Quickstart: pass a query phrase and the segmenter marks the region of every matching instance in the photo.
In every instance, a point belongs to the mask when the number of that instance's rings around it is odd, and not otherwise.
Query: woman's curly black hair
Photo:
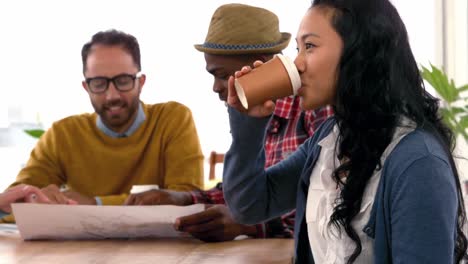
[[[401,117],[406,116],[415,122],[417,126],[431,132],[443,145],[449,158],[457,187],[458,203],[458,217],[455,256],[457,264],[466,255],[467,240],[462,231],[462,226],[466,219],[458,173],[453,158],[454,136],[448,127],[444,125],[439,112],[438,100],[426,92],[418,67],[411,50],[405,26],[394,6],[387,0],[315,0],[310,8],[320,8],[329,15],[331,24],[342,40],[344,45],[340,62],[337,69],[338,75],[336,82],[335,116],[340,132],[337,148],[338,158],[344,162],[333,172],[333,177],[341,189],[341,193],[333,212],[330,223],[346,233],[357,245],[347,263],[353,263],[361,252],[362,246],[358,235],[351,224],[354,217],[359,213],[364,190],[375,169],[381,169],[380,158],[389,143]],[[342,175],[347,175],[346,182],[342,181]]]

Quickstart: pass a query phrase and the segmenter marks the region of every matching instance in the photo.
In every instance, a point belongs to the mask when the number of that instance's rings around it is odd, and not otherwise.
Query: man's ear
[[[88,92],[87,84],[86,81],[82,81],[82,87],[86,90],[84,91]]]
[[[144,74],[140,74],[142,75],[138,78],[139,86],[140,92],[143,87],[146,81],[146,75]]]

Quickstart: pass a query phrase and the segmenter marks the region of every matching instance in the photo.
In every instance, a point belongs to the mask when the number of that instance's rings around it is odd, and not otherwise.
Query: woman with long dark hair
[[[451,132],[443,123],[438,111],[438,100],[427,93],[410,47],[405,26],[394,6],[387,0],[315,0],[303,18],[297,34],[298,53],[295,63],[300,73],[302,86],[299,90],[302,109],[312,109],[329,104],[334,106],[335,116],[322,125],[315,135],[287,159],[273,167],[264,170],[263,146],[259,143],[273,105],[271,101],[244,111],[234,89],[234,78],[230,77],[228,101],[233,142],[225,158],[224,177],[224,190],[227,203],[237,221],[249,224],[264,221],[292,209],[297,208],[295,235],[296,263],[459,263],[466,256],[467,240],[462,231],[466,218],[459,178],[452,154],[454,138]],[[239,77],[251,71],[250,67],[245,67],[234,76]]]

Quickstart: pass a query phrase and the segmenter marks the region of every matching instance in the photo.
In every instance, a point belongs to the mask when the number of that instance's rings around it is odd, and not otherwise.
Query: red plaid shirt
[[[312,136],[321,124],[329,117],[333,115],[333,109],[329,106],[315,110],[305,111],[300,110],[300,97],[289,97],[283,99],[277,100],[275,110],[272,118],[267,128],[267,134],[265,144],[265,151],[266,159],[265,168],[269,167],[288,157],[293,152],[307,139]],[[273,219],[265,223],[256,225],[258,238],[274,237],[279,238],[292,238],[293,234],[295,211],[292,211],[276,219]],[[206,191],[195,191],[191,192],[194,203],[215,204],[225,204],[222,188],[222,184],[218,183],[216,187]]]

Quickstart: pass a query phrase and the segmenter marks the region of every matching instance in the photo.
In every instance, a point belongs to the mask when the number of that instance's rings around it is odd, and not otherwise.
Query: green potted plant
[[[28,129],[24,130],[27,134],[35,138],[38,138],[43,135],[45,131],[41,129]]]
[[[462,92],[468,91],[468,84],[458,87],[454,83],[453,79],[449,79],[444,71],[431,64],[429,69],[423,66],[421,71],[423,79],[427,81],[431,85],[444,101],[440,108],[443,118],[446,123],[454,132],[456,136],[460,135],[468,142],[468,134],[467,130],[468,126],[468,94]]]

